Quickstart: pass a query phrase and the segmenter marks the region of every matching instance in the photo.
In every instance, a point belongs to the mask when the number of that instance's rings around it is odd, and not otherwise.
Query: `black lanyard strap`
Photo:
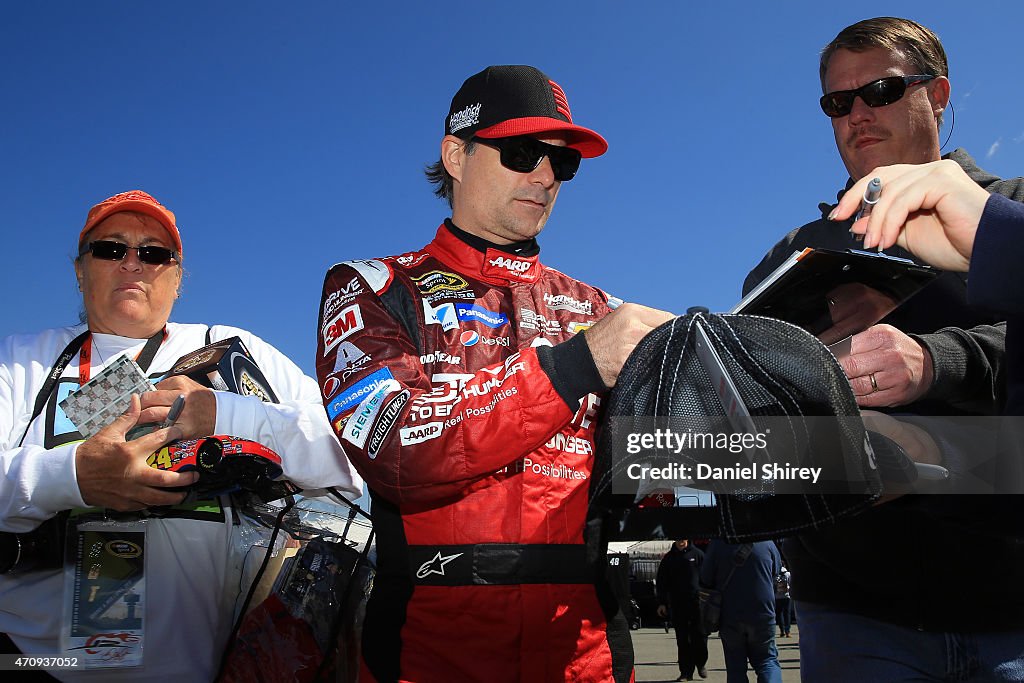
[[[78,353],[85,341],[91,334],[91,330],[86,330],[71,341],[58,357],[37,396],[34,405],[33,412],[17,445],[21,446],[33,421],[39,416],[53,392],[61,376],[73,357]],[[144,373],[147,372],[166,334],[166,328],[163,328],[149,338],[140,355],[137,362]]]
[[[162,328],[149,339],[138,357],[136,361],[143,373],[148,373],[150,367],[161,344],[167,333],[166,328]]]

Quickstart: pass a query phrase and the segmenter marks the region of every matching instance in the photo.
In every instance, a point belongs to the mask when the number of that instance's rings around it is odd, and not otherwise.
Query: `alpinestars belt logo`
[[[443,557],[439,550],[434,557],[421,565],[416,572],[416,578],[423,579],[433,574],[442,576],[446,575],[444,569],[446,564],[461,556],[464,553],[459,553]]]
[[[449,134],[453,134],[459,130],[470,126],[475,125],[479,122],[479,114],[482,106],[481,102],[476,104],[468,106],[461,111],[452,114],[449,121]]]

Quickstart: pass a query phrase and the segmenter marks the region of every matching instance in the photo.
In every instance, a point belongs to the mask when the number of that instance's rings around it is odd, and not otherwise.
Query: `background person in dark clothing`
[[[1024,669],[1019,643],[1024,639],[1024,553],[1021,500],[1018,496],[916,495],[903,497],[826,528],[787,539],[785,546],[800,625],[801,674],[808,681],[916,680],[974,676],[1002,681]],[[881,322],[851,338],[851,354],[840,360],[862,407],[928,416],[999,415],[1005,399],[1005,318],[970,305],[966,275],[946,272]],[[821,54],[822,109],[830,118],[837,147],[850,175],[846,189],[880,165],[936,162],[940,157],[939,128],[950,94],[947,57],[938,38],[928,29],[908,19],[880,17],[846,27]],[[807,246],[837,249],[864,248],[848,231],[850,220],[828,221],[832,206],[822,204],[822,218],[791,232],[768,253],[743,284],[746,293],[791,254]],[[1024,179],[1002,180],[980,169],[963,150],[948,155],[981,189],[1019,201],[1024,200]],[[976,457],[995,456],[995,442],[974,447]],[[999,564],[978,563],[975,548],[984,548]],[[829,303],[835,321],[838,309],[855,305],[836,297]],[[888,254],[910,259],[908,252],[893,247]],[[894,193],[883,185],[883,197]]]
[[[745,683],[748,660],[756,674],[758,683],[781,683],[782,679],[775,639],[775,578],[782,568],[781,556],[774,542],[766,541],[752,544],[752,550],[742,565],[736,566],[736,554],[742,546],[716,539],[709,545],[701,571],[701,584],[722,591],[720,634],[729,683]]]
[[[660,617],[665,618],[670,605],[677,646],[680,675],[677,680],[692,680],[695,669],[701,678],[706,678],[707,672],[705,666],[708,658],[707,639],[701,624],[698,600],[700,573],[704,555],[701,550],[690,545],[687,539],[677,540],[660,562],[656,582],[659,604],[657,610]]]
[[[789,637],[791,628],[791,599],[790,588],[791,574],[784,565],[780,572],[775,578],[775,601],[776,619],[780,628],[779,637]]]

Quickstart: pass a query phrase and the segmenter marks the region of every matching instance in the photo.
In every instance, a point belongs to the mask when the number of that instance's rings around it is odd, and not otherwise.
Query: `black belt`
[[[494,544],[439,545],[408,545],[408,570],[410,578],[418,585],[504,585],[527,584],[593,584],[596,579],[595,566],[586,562],[586,547],[580,544]]]

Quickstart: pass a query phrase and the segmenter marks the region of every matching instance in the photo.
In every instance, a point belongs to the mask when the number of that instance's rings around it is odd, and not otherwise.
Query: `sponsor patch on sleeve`
[[[385,290],[391,280],[393,275],[391,269],[387,264],[380,260],[374,259],[367,260],[355,260],[342,262],[344,264],[356,270],[378,295]]]
[[[410,400],[410,391],[403,390],[384,403],[371,427],[370,435],[366,449],[369,459],[375,459],[383,445],[392,433],[403,410]]]
[[[359,448],[363,448],[370,434],[374,420],[380,411],[388,395],[398,390],[400,386],[394,379],[388,379],[379,384],[357,407],[355,411],[349,418],[342,435],[342,439],[351,443]]]
[[[327,413],[332,421],[337,417],[358,404],[377,389],[384,382],[394,379],[390,370],[385,367],[368,375],[357,382],[342,389],[334,400],[327,404]]]
[[[359,304],[353,304],[341,310],[335,317],[324,323],[322,332],[325,354],[331,350],[347,337],[358,331],[363,329],[363,321]]]

